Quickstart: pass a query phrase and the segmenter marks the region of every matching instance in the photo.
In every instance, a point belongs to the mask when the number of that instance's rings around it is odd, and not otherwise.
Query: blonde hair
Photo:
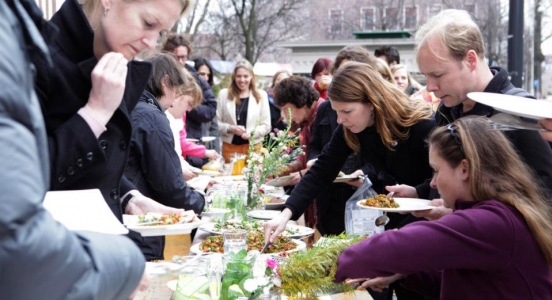
[[[183,68],[183,72],[184,84],[182,84],[180,90],[181,94],[191,96],[193,99],[192,108],[194,108],[201,104],[203,97],[202,91],[200,87],[197,83],[195,78],[187,70]]]
[[[477,24],[472,19],[467,11],[461,10],[450,9],[442,11],[431,19],[425,24],[419,28],[416,34],[416,46],[415,50],[417,54],[421,47],[425,45],[429,39],[435,37],[444,48],[457,60],[462,60],[469,50],[474,50],[480,59],[483,59],[485,55],[485,46],[482,34]],[[435,55],[445,62],[446,58],[438,56],[431,48],[428,49]]]
[[[383,76],[383,78],[393,84],[396,84],[393,74],[388,65],[387,62],[382,59],[378,58],[376,58],[374,64],[374,66],[379,73]]]
[[[239,96],[240,94],[240,90],[236,83],[236,77],[237,71],[241,68],[245,69],[250,73],[251,77],[249,88],[250,92],[254,97],[258,104],[261,99],[261,95],[256,86],[256,78],[253,70],[253,66],[246,60],[242,60],[237,62],[234,68],[231,78],[231,83],[228,89],[228,100],[232,101],[236,101],[236,105],[240,105],[241,101]]]
[[[483,117],[463,117],[450,124],[436,129],[429,137],[429,145],[452,167],[458,166],[463,159],[467,160],[469,172],[472,196],[476,202],[494,199],[518,210],[525,220],[533,236],[537,242],[549,266],[552,267],[552,214],[536,178],[501,131],[493,129],[487,119]]]
[[[408,82],[408,86],[407,89],[409,86],[413,86],[416,90],[417,91],[421,89],[422,87],[422,85],[417,82],[411,75],[406,66],[407,65],[397,64],[390,67],[390,71],[393,75],[393,78],[395,72],[401,69],[404,69],[407,75]]]
[[[373,66],[356,62],[345,62],[336,72],[328,89],[328,95],[332,102],[354,102],[373,105],[373,116],[377,132],[388,149],[393,150],[392,146],[397,139],[406,140],[409,135],[409,128],[422,120],[432,118],[432,109],[430,105],[420,100],[412,100],[392,83],[385,80]],[[360,151],[360,147],[357,136],[348,129],[344,127],[345,138],[348,146],[356,153]]]
[[[84,12],[88,14],[89,12],[91,17],[92,16],[98,13],[103,13],[103,8],[100,8],[101,5],[99,0],[78,0],[78,3],[83,6],[82,7]],[[190,0],[178,0],[182,8],[180,12],[181,16],[185,14],[190,6]],[[124,0],[122,1],[129,2],[141,1],[143,2],[150,1],[152,0]]]

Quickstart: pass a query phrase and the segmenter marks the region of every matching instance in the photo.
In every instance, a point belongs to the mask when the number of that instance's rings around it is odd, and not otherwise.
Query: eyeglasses
[[[464,152],[461,141],[460,140],[458,136],[457,131],[452,123],[447,126],[447,129],[449,132],[455,143],[459,146],[463,154]]]
[[[187,55],[184,55],[180,56],[176,56],[177,60],[187,61],[188,56]]]

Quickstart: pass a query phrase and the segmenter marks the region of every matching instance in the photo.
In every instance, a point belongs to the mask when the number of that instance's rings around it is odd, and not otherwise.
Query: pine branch
[[[281,291],[286,295],[299,295],[297,299],[316,299],[317,295],[326,294],[337,292],[347,292],[355,290],[351,286],[343,283],[335,283],[334,278],[337,268],[337,259],[339,255],[345,248],[362,240],[364,237],[355,237],[340,235],[326,238],[315,246],[305,252],[295,252],[280,266],[281,282],[282,280]]]

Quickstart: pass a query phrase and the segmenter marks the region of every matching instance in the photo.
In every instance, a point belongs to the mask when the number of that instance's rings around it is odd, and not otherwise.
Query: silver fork
[[[488,118],[492,121],[491,124],[493,129],[505,131],[510,130],[520,130],[518,129],[530,130],[547,131],[543,127],[536,123],[529,122],[524,120],[518,116],[513,115],[505,113],[498,113]]]

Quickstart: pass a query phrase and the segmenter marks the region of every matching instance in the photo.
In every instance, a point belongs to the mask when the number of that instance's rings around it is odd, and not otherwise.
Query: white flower
[[[246,279],[243,285],[244,288],[247,292],[252,293],[257,290],[258,286],[259,287],[255,279],[249,278],[251,279]]]
[[[280,287],[281,285],[281,278],[278,276],[277,276],[273,278],[272,281],[273,282],[275,286]]]
[[[260,286],[264,286],[268,285],[269,281],[267,278],[263,276],[264,277],[258,277],[256,280],[256,281],[259,287]]]

